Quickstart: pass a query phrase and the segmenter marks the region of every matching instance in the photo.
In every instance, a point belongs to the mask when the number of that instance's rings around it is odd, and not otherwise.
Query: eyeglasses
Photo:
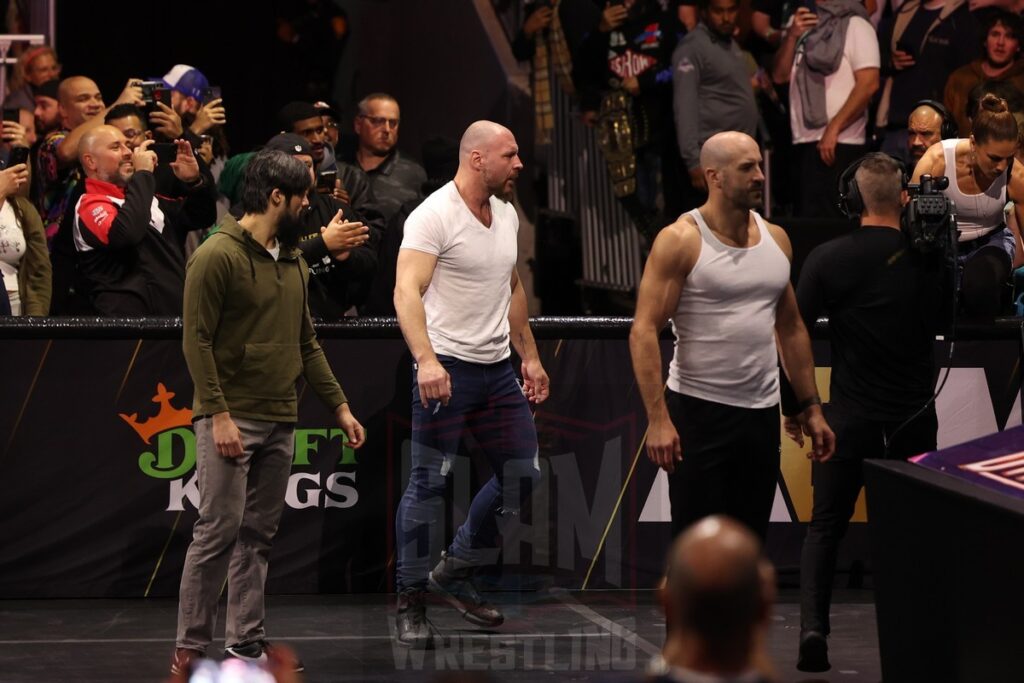
[[[398,128],[400,121],[399,119],[391,119],[383,117],[364,115],[360,113],[359,117],[364,119],[370,123],[374,127],[381,127],[387,124],[389,128],[394,129]]]

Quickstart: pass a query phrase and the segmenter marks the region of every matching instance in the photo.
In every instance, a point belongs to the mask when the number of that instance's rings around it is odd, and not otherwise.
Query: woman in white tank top
[[[1024,208],[1024,165],[1012,163],[1018,147],[1018,126],[1005,101],[990,93],[981,100],[978,113],[974,119],[972,135],[967,139],[945,140],[931,147],[915,168],[912,181],[918,183],[922,175],[946,176],[950,179],[945,195],[955,203],[959,234],[958,261],[961,269],[960,296],[966,314],[972,317],[991,318],[1000,312],[1003,287],[1009,277],[1019,238],[1005,222],[1005,209],[1009,200]]]

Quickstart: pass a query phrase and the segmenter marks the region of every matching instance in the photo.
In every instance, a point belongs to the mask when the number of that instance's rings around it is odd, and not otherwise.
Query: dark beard
[[[301,217],[287,212],[278,219],[277,239],[282,246],[290,249],[297,247],[301,233],[304,227]]]

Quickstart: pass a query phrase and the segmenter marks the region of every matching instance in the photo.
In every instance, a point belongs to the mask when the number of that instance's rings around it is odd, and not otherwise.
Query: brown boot
[[[497,627],[503,623],[504,617],[499,610],[485,601],[477,589],[471,577],[476,567],[465,561],[450,556],[443,551],[440,563],[429,573],[428,586],[430,591],[440,596],[459,611],[465,620],[476,625],[486,627]]]

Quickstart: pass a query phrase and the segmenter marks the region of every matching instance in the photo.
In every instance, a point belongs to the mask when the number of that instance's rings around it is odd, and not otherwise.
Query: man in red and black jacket
[[[92,305],[101,316],[178,316],[182,311],[185,263],[183,245],[187,231],[208,227],[216,219],[215,190],[204,178],[189,143],[178,139],[176,160],[168,165],[186,188],[186,194],[177,200],[156,195],[154,171],[158,162],[148,140],[131,151],[121,130],[105,124],[86,134],[79,146],[79,160],[86,176],[85,191],[75,207],[73,236],[81,279]]]

